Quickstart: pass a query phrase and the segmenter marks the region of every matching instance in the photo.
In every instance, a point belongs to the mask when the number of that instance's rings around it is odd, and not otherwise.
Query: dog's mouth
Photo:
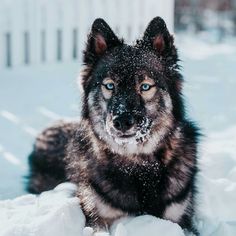
[[[115,127],[111,126],[108,125],[107,128],[107,132],[108,130],[109,135],[115,139],[121,139],[125,140],[126,139],[131,139],[135,137],[136,135],[136,131],[134,130],[131,131],[133,132],[125,132],[127,133],[120,132],[113,128]]]
[[[135,133],[133,134],[129,134],[117,135],[118,138],[125,139],[131,138],[135,137],[136,134]]]

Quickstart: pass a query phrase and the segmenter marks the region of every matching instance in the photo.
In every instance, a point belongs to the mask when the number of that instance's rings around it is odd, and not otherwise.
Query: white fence
[[[133,40],[142,34],[148,22],[154,17],[158,15],[163,17],[166,21],[170,31],[173,31],[174,0],[0,0],[0,69],[5,68],[17,67],[27,65],[34,65],[46,63],[68,62],[76,60],[80,60],[83,47],[91,24],[95,18],[100,17],[104,18],[120,36],[125,38],[128,42]]]

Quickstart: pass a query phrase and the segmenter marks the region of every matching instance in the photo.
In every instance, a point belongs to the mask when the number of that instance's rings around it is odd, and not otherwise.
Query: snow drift
[[[3,236],[66,236],[93,236],[93,229],[85,226],[85,218],[80,208],[78,198],[74,197],[76,186],[69,183],[65,183],[60,185],[59,185],[53,190],[45,192],[38,196],[29,194],[12,200],[7,200],[0,202],[0,235]],[[141,236],[148,234],[149,236],[164,235],[168,232],[172,236],[185,236],[180,226],[169,221],[162,220],[155,217],[146,215],[138,217],[122,219],[114,224],[112,231],[112,236]],[[97,232],[95,236],[109,236],[109,232]]]
[[[7,200],[0,202],[0,235],[3,236],[64,236],[66,235],[71,236],[77,236],[82,235],[82,229],[85,222],[85,218],[79,206],[79,201],[76,197],[72,197],[77,187],[71,184],[62,184],[51,191],[45,192],[38,196],[29,194],[12,200]]]

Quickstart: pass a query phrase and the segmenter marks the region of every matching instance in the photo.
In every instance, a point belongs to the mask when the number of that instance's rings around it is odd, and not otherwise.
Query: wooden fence
[[[137,37],[141,35],[147,24],[152,18],[158,15],[164,17],[171,32],[173,29],[174,0],[0,0],[0,69],[34,65],[48,63],[68,62],[76,60],[80,60],[83,47],[91,24],[95,18],[100,17],[104,18],[120,36],[125,38],[129,43]]]

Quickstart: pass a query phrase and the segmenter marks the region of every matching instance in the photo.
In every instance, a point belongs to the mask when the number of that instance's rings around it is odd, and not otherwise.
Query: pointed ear
[[[84,52],[84,63],[89,65],[93,64],[107,51],[112,48],[123,44],[123,41],[118,39],[118,38],[114,33],[106,22],[103,19],[97,18],[92,25],[91,31],[89,35],[88,36],[87,46]]]
[[[141,41],[141,45],[150,49],[154,50],[158,55],[163,56],[172,56],[176,54],[176,49],[174,45],[174,41],[173,37],[169,32],[164,21],[161,17],[155,17],[149,24],[145,32],[144,33],[143,39]]]

